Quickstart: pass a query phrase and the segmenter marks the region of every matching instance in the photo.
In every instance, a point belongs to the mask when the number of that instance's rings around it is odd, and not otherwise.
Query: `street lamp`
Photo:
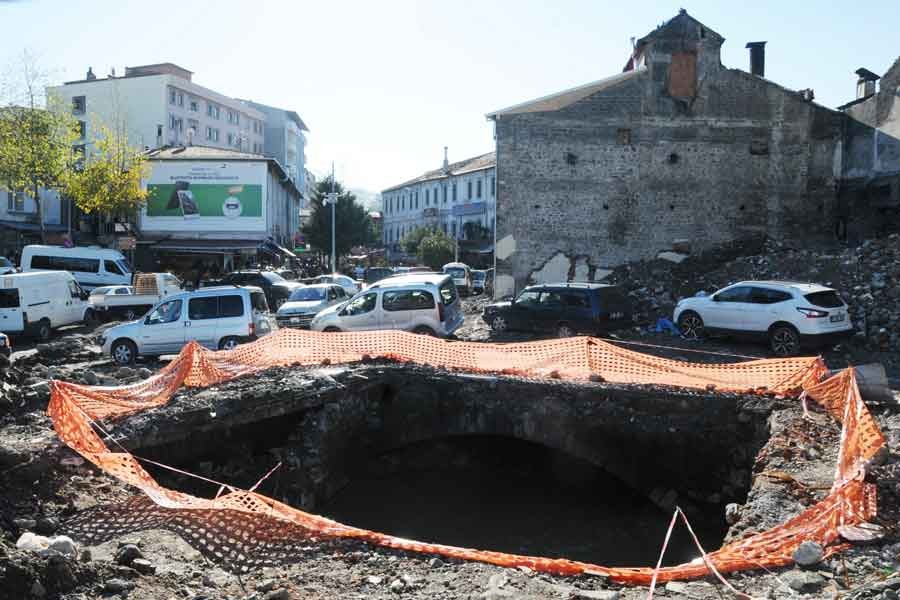
[[[331,257],[331,272],[336,274],[336,256],[335,225],[335,206],[338,200],[338,195],[335,190],[335,186],[334,163],[332,163],[332,181],[331,183],[332,191],[326,195],[325,202],[327,204],[331,204],[331,236],[332,240]]]

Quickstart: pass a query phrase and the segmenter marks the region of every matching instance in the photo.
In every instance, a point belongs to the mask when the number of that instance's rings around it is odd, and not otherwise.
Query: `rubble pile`
[[[790,244],[768,240],[758,253],[734,257],[733,247],[719,253],[706,253],[697,256],[689,255],[678,263],[665,258],[633,263],[616,269],[609,280],[622,286],[635,303],[635,312],[641,325],[653,323],[660,317],[671,318],[677,300],[703,292],[710,293],[729,284],[744,280],[786,280],[819,283],[837,289],[849,306],[852,320],[858,332],[856,340],[870,350],[900,351],[900,234],[893,234],[883,239],[869,240],[856,248],[836,247],[799,248]]]

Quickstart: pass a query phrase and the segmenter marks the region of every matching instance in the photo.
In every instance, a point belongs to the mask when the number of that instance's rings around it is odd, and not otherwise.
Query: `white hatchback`
[[[680,300],[676,306],[673,317],[684,337],[695,338],[710,334],[728,335],[767,340],[773,353],[779,356],[797,355],[803,345],[815,346],[830,345],[853,335],[854,331],[846,304],[834,289],[815,284],[784,281],[743,281],[724,288],[708,296],[696,296]]]

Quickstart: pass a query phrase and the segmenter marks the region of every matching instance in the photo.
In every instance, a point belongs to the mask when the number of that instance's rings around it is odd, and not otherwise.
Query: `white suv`
[[[782,356],[798,355],[802,345],[831,345],[854,334],[846,304],[834,289],[815,284],[780,281],[744,281],[726,287],[708,296],[696,296],[680,300],[676,306],[673,317],[683,335],[689,338],[697,338],[709,334],[719,334],[766,339],[775,355]]]

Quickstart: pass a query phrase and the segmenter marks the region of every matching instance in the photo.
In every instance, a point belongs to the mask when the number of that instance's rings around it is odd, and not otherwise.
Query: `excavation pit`
[[[129,417],[114,427],[120,441],[137,455],[248,489],[278,461],[282,464],[257,490],[293,506],[352,525],[431,542],[525,554],[576,559],[613,566],[654,564],[673,506],[680,505],[690,517],[707,549],[719,548],[726,532],[725,505],[746,500],[755,458],[769,437],[769,416],[779,402],[769,397],[640,385],[579,384],[453,373],[413,365],[372,364],[322,369],[277,369],[202,390],[181,390],[167,406]],[[218,487],[151,466],[147,469],[165,486],[209,497],[217,493]],[[665,563],[674,564],[694,558],[698,553],[684,533],[678,533]]]

